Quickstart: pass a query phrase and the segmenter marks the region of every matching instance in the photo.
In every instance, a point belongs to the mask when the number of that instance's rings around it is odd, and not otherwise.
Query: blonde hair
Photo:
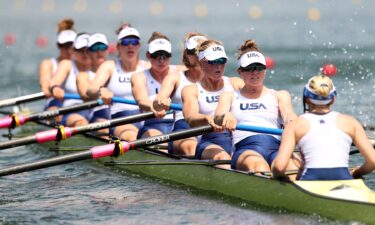
[[[252,51],[256,51],[261,53],[261,52],[256,43],[254,40],[248,39],[250,40],[246,40],[239,48],[238,51],[238,55],[237,59],[240,59],[242,55],[246,54],[248,52]]]
[[[122,22],[124,23],[121,23],[119,27],[115,30],[115,33],[118,35],[124,28],[128,28],[133,26],[131,24],[127,22]]]
[[[74,30],[74,23],[73,19],[69,18],[66,18],[58,22],[57,27],[57,33],[60,33],[61,31],[68,30]]]
[[[165,39],[169,41],[170,41],[168,37],[160,32],[153,32],[151,36],[148,41],[148,43],[152,42],[153,40],[160,39]]]
[[[332,80],[327,76],[319,74],[315,76],[310,79],[308,85],[311,90],[315,91],[317,95],[327,97],[329,96],[334,87]]]

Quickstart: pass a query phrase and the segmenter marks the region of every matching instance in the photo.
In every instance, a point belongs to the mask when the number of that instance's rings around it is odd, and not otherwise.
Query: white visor
[[[128,36],[134,36],[140,38],[140,35],[138,31],[134,28],[130,27],[125,27],[127,28],[122,29],[118,35],[117,37],[119,41],[120,40]]]
[[[90,47],[97,43],[102,43],[106,45],[108,45],[108,43],[107,39],[105,35],[100,33],[96,33],[92,35],[91,34],[88,40],[88,47]]]
[[[88,40],[90,35],[88,34],[82,34],[77,36],[74,42],[74,49],[78,50],[83,48],[88,47]]]
[[[244,68],[254,63],[258,63],[266,66],[266,61],[264,56],[262,53],[255,51],[251,51],[246,53],[241,56],[238,62],[239,66]]]
[[[164,39],[156,39],[152,41],[148,44],[148,52],[151,54],[158,51],[165,51],[169,53],[172,53],[172,48],[171,44],[168,40]]]
[[[74,42],[75,39],[77,34],[76,33],[75,31],[71,30],[65,30],[61,31],[58,35],[57,39],[57,43],[62,44],[64,44],[70,42]]]
[[[215,45],[210,46],[206,49],[203,51],[198,53],[198,57],[200,61],[201,60],[205,58],[210,61],[215,60],[220,58],[224,58],[228,59],[227,55],[226,55],[224,47],[220,45],[215,44]]]
[[[202,41],[207,40],[207,38],[203,36],[193,36],[191,37],[187,40],[185,42],[185,48],[189,50],[195,49],[197,47],[198,43]]]

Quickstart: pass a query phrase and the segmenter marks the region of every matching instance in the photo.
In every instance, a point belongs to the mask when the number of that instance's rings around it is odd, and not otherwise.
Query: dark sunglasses
[[[245,67],[240,67],[240,70],[243,72],[252,72],[256,71],[258,72],[262,71],[266,69],[266,66],[261,64],[251,64]]]
[[[123,38],[125,39],[121,39],[120,42],[121,45],[126,46],[132,45],[134,46],[139,45],[140,42],[139,39],[133,38]]]
[[[172,56],[171,53],[166,52],[162,51],[161,52],[157,52],[150,54],[150,57],[153,59],[164,60],[170,58]]]
[[[196,55],[196,49],[186,49],[186,53],[189,55]]]
[[[207,60],[208,64],[213,65],[221,65],[226,64],[227,60],[226,58],[218,58],[220,59],[212,60]]]
[[[89,48],[88,50],[92,52],[102,51],[106,51],[108,48],[108,46],[106,44],[102,43],[97,43],[90,47]]]

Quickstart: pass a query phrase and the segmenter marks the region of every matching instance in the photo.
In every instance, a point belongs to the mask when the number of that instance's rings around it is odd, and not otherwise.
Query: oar
[[[201,135],[214,131],[210,125],[205,126],[197,127],[181,131],[174,132],[164,135],[155,136],[141,139],[131,142],[119,141],[115,143],[94,147],[89,150],[77,153],[60,156],[49,159],[28,163],[6,168],[0,170],[0,176],[4,176],[14,174],[40,169],[63,164],[89,159],[97,159],[108,156],[114,156],[116,157],[130,150],[167,142]]]
[[[282,129],[272,128],[261,127],[255,126],[246,125],[238,124],[236,127],[237,130],[250,131],[258,133],[264,133],[277,135],[281,135],[282,133]],[[112,102],[122,103],[127,104],[137,105],[136,101],[119,97],[112,97]],[[180,104],[171,103],[170,109],[182,111],[182,105]],[[64,98],[76,99],[80,99],[80,96],[76,94],[65,94]]]
[[[40,93],[36,93],[27,95],[14,98],[2,100],[0,100],[0,107],[10,106],[22,103],[33,101],[45,98],[45,94],[42,92],[38,92]]]
[[[41,112],[28,115],[15,115],[9,116],[5,118],[0,119],[0,128],[13,128],[21,125],[27,122],[45,119],[54,117],[58,115],[63,115],[71,112],[83,110],[93,108],[97,106],[103,105],[105,103],[100,99],[98,100],[90,101],[75,105],[61,108],[54,110]]]
[[[30,144],[35,143],[43,143],[51,141],[56,141],[65,140],[65,139],[75,135],[87,132],[99,130],[105,128],[111,127],[119,125],[133,123],[145,120],[145,119],[154,118],[154,114],[151,112],[148,112],[139,114],[110,120],[101,122],[98,122],[86,125],[75,127],[65,127],[61,126],[57,129],[55,129],[39,132],[33,135],[15,140],[6,141],[0,143],[0,151],[8,148]]]

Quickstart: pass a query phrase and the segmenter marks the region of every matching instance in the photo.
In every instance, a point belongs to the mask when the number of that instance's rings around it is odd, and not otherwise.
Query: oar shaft
[[[39,93],[32,94],[23,96],[10,99],[2,100],[0,102],[0,108],[2,107],[15,105],[18,104],[27,102],[41,99],[45,98],[45,94],[43,92],[39,92]]]
[[[32,136],[24,137],[19,139],[11,140],[3,142],[0,142],[0,150],[2,150],[14,147],[30,144],[38,142],[35,135]]]
[[[73,162],[92,158],[92,154],[91,151],[84,151],[86,152],[82,152],[75,154],[65,155],[53,158],[35,162],[20,165],[3,169],[0,170],[0,176],[5,176],[24,172],[50,167],[52,166],[65,164]]]

